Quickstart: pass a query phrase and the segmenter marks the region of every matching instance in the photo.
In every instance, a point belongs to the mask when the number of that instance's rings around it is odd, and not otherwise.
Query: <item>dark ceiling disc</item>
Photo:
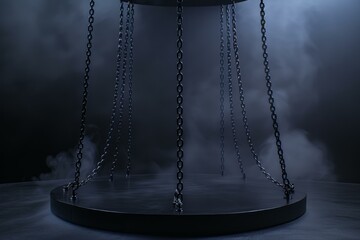
[[[183,0],[183,6],[208,6],[223,5],[227,5],[232,3],[234,1],[230,0]],[[124,0],[124,2],[129,2],[136,4],[145,5],[164,6],[176,6],[177,4],[177,0]],[[234,3],[245,1],[247,0],[235,0]]]
[[[114,182],[110,182],[106,180],[97,180],[79,189],[78,198],[75,202],[71,201],[69,192],[64,192],[62,187],[58,187],[51,192],[51,209],[54,214],[67,221],[80,225],[88,227],[127,233],[136,233],[156,235],[179,236],[207,236],[229,234],[261,229],[285,223],[293,220],[304,214],[306,210],[306,194],[297,191],[289,202],[284,198],[281,189],[266,182],[246,182],[227,180],[223,178],[187,182],[184,192],[184,211],[180,214],[174,211],[172,204],[174,188],[173,183],[155,178],[134,177],[129,183],[125,180]]]

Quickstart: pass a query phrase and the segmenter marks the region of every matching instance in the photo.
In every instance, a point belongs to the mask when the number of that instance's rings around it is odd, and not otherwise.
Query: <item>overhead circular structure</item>
[[[223,5],[227,5],[233,3],[233,0],[183,0],[183,6],[210,6]],[[136,4],[145,5],[164,6],[176,6],[177,4],[177,0],[124,0],[124,2],[128,2]],[[234,0],[235,3],[245,1],[247,0]]]

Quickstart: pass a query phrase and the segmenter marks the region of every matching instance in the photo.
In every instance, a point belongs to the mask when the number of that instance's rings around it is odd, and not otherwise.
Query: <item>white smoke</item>
[[[322,143],[310,140],[305,132],[300,130],[294,130],[285,133],[282,137],[283,149],[285,153],[286,166],[288,175],[291,179],[300,179],[323,180],[335,180],[333,173],[333,167],[329,160],[329,156],[325,154],[327,151],[325,147]],[[263,145],[260,153],[260,157],[263,161],[263,165],[267,170],[269,172],[279,180],[281,177],[281,173],[278,155],[277,156],[277,151],[273,136],[270,136]]]
[[[34,180],[45,180],[66,179],[71,178],[74,176],[77,148],[75,147],[74,149],[65,152],[61,152],[54,156],[47,156],[46,163],[50,170],[50,173],[43,173],[37,178]],[[83,151],[83,157],[81,163],[81,176],[89,174],[94,167],[97,153],[97,149],[95,144],[90,137],[86,136],[83,142],[84,146]]]
[[[317,68],[317,64],[309,49],[314,48],[308,29],[307,14],[311,11],[317,11],[320,6],[312,1],[272,1],[267,3],[266,8],[268,47],[275,102],[288,171],[290,178],[305,179],[319,179],[334,180],[333,169],[325,146],[316,139],[310,139],[305,131],[297,128],[293,122],[294,117],[303,115],[312,106],[317,104],[318,99],[313,90]],[[268,103],[265,86],[260,37],[260,21],[258,1],[248,1],[237,5],[238,13],[238,28],[242,68],[245,93],[249,121],[257,152],[265,167],[272,175],[279,176],[280,168],[274,141]],[[188,162],[185,165],[188,170],[219,172],[220,165],[219,128],[219,71],[213,71],[219,69],[219,62],[213,60],[211,70],[204,73],[197,73],[197,77],[187,76],[190,80],[184,85],[192,90],[186,97],[189,99],[186,106],[190,113],[186,112],[187,143],[185,151]],[[236,159],[231,140],[230,123],[225,125],[227,137],[225,158],[226,170],[229,174],[238,172],[236,165]],[[201,54],[208,59],[212,55],[214,60],[218,60],[219,50],[218,35],[212,30],[206,33],[203,28],[200,34],[213,36],[215,39],[203,39],[209,49]],[[244,163],[250,173],[254,175],[254,162],[251,158],[246,142],[241,141],[241,149]],[[240,140],[244,139],[240,114],[236,81],[234,77],[234,95],[236,119],[239,127],[238,136]],[[225,97],[225,120],[229,122],[229,113],[227,99]],[[210,17],[217,20],[219,12],[214,10]],[[202,17],[194,15],[192,26],[196,26],[196,22]],[[186,68],[193,68],[194,64],[186,65]]]

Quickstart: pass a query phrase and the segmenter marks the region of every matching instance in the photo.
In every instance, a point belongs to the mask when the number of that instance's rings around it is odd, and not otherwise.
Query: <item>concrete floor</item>
[[[201,238],[196,239],[310,239],[360,239],[360,184],[350,184],[330,182],[308,182],[297,182],[297,186],[300,186],[307,194],[307,212],[300,218],[290,223],[262,230],[232,235]],[[140,235],[109,232],[86,228],[71,224],[60,219],[53,215],[50,210],[49,199],[49,192],[54,188],[66,182],[67,181],[43,181],[39,182],[31,182],[8,184],[0,184],[0,239],[4,239],[8,240],[15,239],[75,239],[79,240],[84,239],[104,239],[108,240],[115,239],[167,239],[169,238],[153,237]]]

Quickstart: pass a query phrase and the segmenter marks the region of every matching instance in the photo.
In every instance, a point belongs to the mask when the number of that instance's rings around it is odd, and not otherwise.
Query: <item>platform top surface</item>
[[[153,179],[133,179],[129,182],[121,178],[112,184],[108,179],[95,181],[80,189],[78,193],[79,201],[74,203],[70,199],[69,193],[65,195],[61,186],[52,191],[52,198],[64,203],[85,208],[136,214],[148,214],[165,215],[174,213],[172,205],[175,182],[172,183],[170,179],[166,181],[160,181],[157,178]],[[242,182],[240,178],[235,182],[230,181],[227,177],[218,177],[214,179],[190,179],[185,183],[184,200],[184,210],[183,215],[208,215],[231,214],[248,211],[254,211],[277,208],[287,204],[283,194],[282,189],[267,181],[252,181]],[[306,196],[299,190],[288,203],[294,203],[299,201]]]
[[[306,210],[306,196],[299,191],[288,201],[284,197],[282,192],[270,186],[274,185],[268,181],[245,181],[215,175],[211,178],[189,178],[185,184],[183,212],[179,213],[173,207],[173,197],[176,181],[172,182],[173,177],[167,180],[154,178],[139,178],[125,179],[121,176],[116,177],[117,181],[111,182],[106,178],[96,180],[78,190],[78,196],[75,201],[71,199],[72,191],[63,191],[63,187],[58,187],[51,192],[51,208],[53,213],[60,218],[73,223],[92,228],[122,232],[139,233],[160,236],[190,237],[211,236],[251,231],[286,223],[302,216]]]

